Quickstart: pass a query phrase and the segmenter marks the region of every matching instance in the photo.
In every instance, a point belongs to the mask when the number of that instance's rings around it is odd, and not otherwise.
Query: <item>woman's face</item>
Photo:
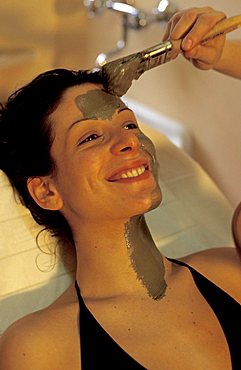
[[[51,154],[57,165],[57,173],[54,177],[54,183],[63,201],[62,213],[67,217],[74,217],[80,220],[96,222],[117,219],[123,219],[127,220],[132,216],[144,213],[158,205],[161,200],[161,193],[155,177],[156,170],[154,163],[155,151],[152,143],[140,130],[133,112],[118,98],[109,94],[102,90],[102,86],[88,83],[67,89],[57,109],[49,116],[53,127],[54,137]]]

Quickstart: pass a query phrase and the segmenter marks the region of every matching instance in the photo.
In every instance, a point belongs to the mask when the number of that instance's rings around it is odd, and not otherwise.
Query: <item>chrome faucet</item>
[[[97,56],[96,60],[96,64],[98,67],[102,66],[106,63],[108,58],[117,53],[125,47],[127,43],[128,31],[130,29],[138,30],[148,26],[155,22],[167,22],[178,10],[176,6],[168,0],[162,0],[158,2],[157,6],[151,9],[150,12],[143,11],[135,6],[135,0],[118,1],[104,0],[84,0],[83,2],[88,11],[88,15],[92,18],[102,13],[106,10],[111,10],[117,12],[121,15],[122,19],[122,35],[121,39],[117,41],[116,46],[112,49],[105,53],[101,53]]]

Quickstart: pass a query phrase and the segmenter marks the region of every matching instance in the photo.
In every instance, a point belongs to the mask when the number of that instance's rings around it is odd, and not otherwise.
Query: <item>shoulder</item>
[[[75,304],[54,304],[44,309],[26,316],[12,324],[5,332],[0,339],[0,370],[43,370],[47,369],[56,370],[60,368],[64,368],[63,358],[59,354],[69,351],[70,344],[65,339],[70,334],[71,340],[75,334],[77,312]]]
[[[239,256],[235,248],[231,247],[224,247],[220,248],[216,248],[204,250],[193,254],[186,257],[181,260],[194,268],[234,298],[241,303],[241,292],[240,288],[241,284],[241,261]]]
[[[45,369],[44,363],[50,360],[50,368],[52,368],[51,359],[48,359],[49,354],[49,350],[47,350],[48,344],[48,337],[45,332],[39,316],[43,316],[36,313],[27,316],[17,321],[8,328],[2,336],[0,340],[0,370],[29,370],[34,368],[35,370]],[[41,356],[44,352],[45,356]]]

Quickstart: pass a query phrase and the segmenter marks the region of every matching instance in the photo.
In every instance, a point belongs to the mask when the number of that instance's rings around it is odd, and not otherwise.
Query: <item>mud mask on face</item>
[[[114,114],[117,109],[126,108],[126,106],[121,99],[117,97],[107,93],[105,91],[98,89],[94,89],[96,90],[91,90],[84,94],[76,97],[75,101],[78,107],[86,119],[101,119],[105,120],[106,119],[110,120]]]
[[[167,286],[165,279],[165,269],[162,256],[155,244],[148,228],[146,224],[144,216],[140,215],[131,218],[125,225],[125,239],[127,248],[131,262],[131,264],[136,274],[137,278],[147,290],[149,296],[154,300],[158,300],[165,296],[165,293]],[[155,148],[153,143],[143,132],[139,132],[138,137],[141,144],[141,149],[148,154],[151,159],[151,168],[157,184],[156,188],[152,195],[153,197],[151,206],[149,210],[155,208],[160,204],[162,197],[161,191],[158,182],[158,165]]]
[[[159,164],[156,157],[156,152],[155,147],[153,143],[150,138],[148,138],[143,132],[139,132],[141,133],[137,134],[138,139],[141,144],[141,148],[150,158],[150,164],[152,173],[156,181],[156,188],[154,192],[153,191],[153,196],[152,203],[149,209],[149,211],[159,206],[161,202],[162,198],[162,193],[159,185],[158,172],[158,166]]]
[[[156,157],[156,152],[155,147],[153,143],[149,137],[148,137],[141,131],[137,136],[141,144],[141,146],[142,150],[148,153],[151,158],[152,162],[152,170],[155,177],[157,180],[158,170],[158,163]]]

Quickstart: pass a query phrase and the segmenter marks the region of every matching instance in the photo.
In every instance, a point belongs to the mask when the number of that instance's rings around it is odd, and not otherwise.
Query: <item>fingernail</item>
[[[184,39],[182,43],[182,48],[186,50],[192,49],[191,48],[193,43],[191,39],[187,38],[188,39]]]

